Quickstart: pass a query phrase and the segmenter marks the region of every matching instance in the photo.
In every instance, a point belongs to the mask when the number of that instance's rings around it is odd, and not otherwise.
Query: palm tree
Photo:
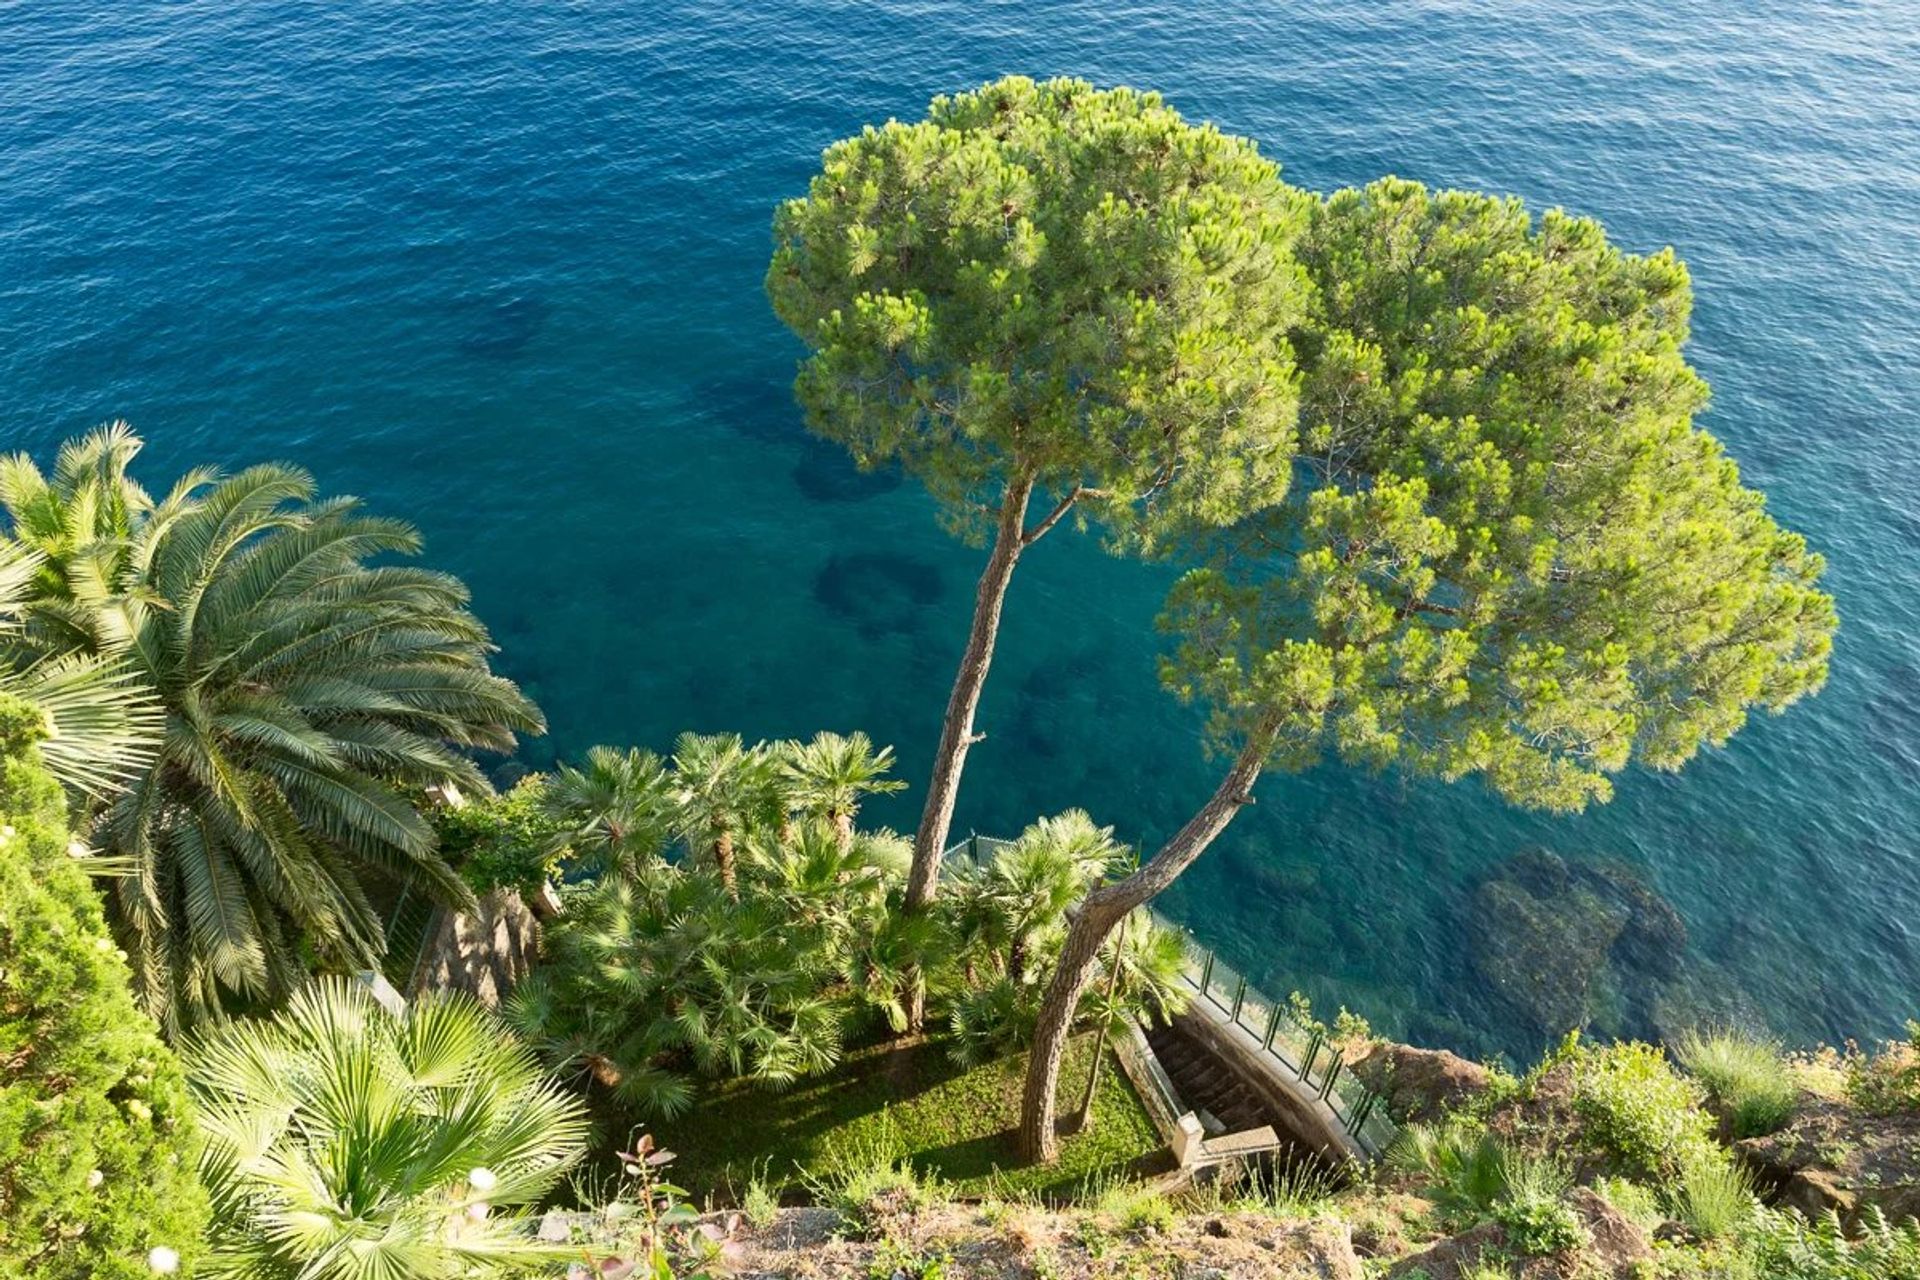
[[[308,948],[325,964],[372,968],[386,943],[363,877],[372,872],[406,879],[447,901],[464,901],[466,888],[436,853],[433,833],[405,790],[450,782],[477,792],[488,786],[466,749],[512,749],[515,731],[541,730],[540,714],[515,686],[489,672],[487,632],[466,610],[467,591],[451,576],[367,559],[418,551],[419,535],[408,525],[363,514],[354,499],[315,500],[308,475],[284,466],[258,466],[228,478],[195,471],[156,503],[123,475],[139,441],[115,428],[64,450],[50,483],[23,457],[6,462],[4,495],[15,536],[46,558],[31,590],[25,634],[58,656],[119,656],[165,709],[159,750],[93,818],[92,841],[135,868],[108,895],[144,1001],[171,1031],[221,1012],[230,999],[258,1002],[279,998],[305,975]]]
[[[1108,1048],[1117,1037],[1147,1017],[1167,1021],[1188,1006],[1190,989],[1182,979],[1186,953],[1184,941],[1178,933],[1155,925],[1149,911],[1141,909],[1122,921],[1114,936],[1102,950],[1100,961],[1105,976],[1087,987],[1079,1015],[1096,1029],[1097,1041],[1078,1118],[1073,1127],[1080,1130],[1091,1126],[1101,1070]]]
[[[779,790],[776,759],[765,745],[745,746],[738,734],[704,735],[683,732],[676,742],[672,761],[675,795],[680,807],[680,831],[692,854],[709,856],[729,896],[739,897],[734,851],[739,840],[756,825],[777,823],[784,806]]]
[[[671,1116],[692,1102],[686,1071],[784,1084],[834,1065],[840,1054],[840,1012],[830,994],[842,975],[835,922],[796,915],[779,895],[756,890],[737,898],[707,866],[660,864],[632,878],[605,879],[579,898],[549,937],[549,962],[517,987],[507,1003],[507,1019],[538,1046],[544,1058],[557,1069],[576,1068],[641,1112]]]
[[[905,782],[885,777],[895,764],[891,746],[875,750],[866,733],[857,732],[847,735],[821,731],[810,742],[786,744],[779,763],[789,802],[802,813],[831,821],[843,845],[853,840],[855,819],[864,796],[897,792],[905,788]]]
[[[591,747],[582,766],[562,765],[547,783],[542,807],[565,826],[561,839],[591,871],[629,873],[659,857],[679,827],[678,803],[665,765],[655,753],[637,748],[623,751],[609,746]]]
[[[505,1276],[542,1261],[557,1268],[565,1258],[530,1232],[528,1216],[584,1149],[589,1127],[581,1103],[543,1076],[535,1057],[465,997],[430,999],[394,1016],[354,982],[328,978],[301,991],[272,1019],[234,1020],[194,1047],[189,1075],[206,1144],[201,1169],[214,1203],[211,1272],[255,1280],[391,1280],[395,1277]]]
[[[1097,827],[1085,811],[1076,809],[1035,821],[1012,843],[998,846],[989,862],[964,869],[955,876],[953,912],[957,927],[973,955],[988,952],[1016,986],[1030,977],[1030,962],[1057,941],[1068,909],[1111,868],[1126,856],[1127,849],[1113,840],[1111,827]]]
[[[60,582],[60,567],[45,548],[53,546],[68,556],[78,546],[92,541],[95,527],[121,506],[97,496],[87,503],[35,500],[53,491],[31,466],[15,458],[0,458],[0,503],[43,522],[24,531],[32,543],[0,538],[0,690],[33,705],[45,719],[46,733],[41,744],[45,764],[71,793],[82,796],[103,794],[151,759],[158,745],[163,721],[157,700],[140,684],[115,645],[98,646],[99,652],[63,652],[65,645],[47,643],[44,619],[36,606],[36,588]],[[95,455],[118,437],[106,431],[91,448],[63,448],[57,476],[63,494],[76,495],[86,488]],[[72,517],[75,527],[63,530],[55,520]]]

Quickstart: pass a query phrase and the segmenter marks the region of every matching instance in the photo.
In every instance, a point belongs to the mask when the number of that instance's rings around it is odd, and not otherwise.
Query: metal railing
[[[1382,1106],[1380,1096],[1347,1070],[1347,1064],[1321,1028],[1302,1023],[1287,1002],[1273,999],[1220,959],[1217,952],[1198,943],[1190,931],[1150,908],[1155,925],[1181,936],[1185,949],[1184,978],[1194,992],[1259,1042],[1261,1052],[1273,1058],[1295,1085],[1327,1105],[1356,1143],[1370,1158],[1382,1155],[1399,1131]],[[948,850],[948,866],[959,858],[976,864],[1010,841],[975,835]]]

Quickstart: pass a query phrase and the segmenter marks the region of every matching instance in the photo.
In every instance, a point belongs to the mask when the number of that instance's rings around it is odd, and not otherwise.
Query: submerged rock
[[[1473,902],[1473,958],[1478,971],[1494,991],[1542,1034],[1551,1037],[1588,1023],[1594,984],[1606,966],[1609,950],[1625,928],[1629,913],[1580,885],[1569,885],[1557,892],[1539,893],[1522,879],[1495,878],[1480,885]]]
[[[1600,1019],[1614,1033],[1645,1033],[1665,984],[1680,978],[1689,937],[1682,917],[1629,867],[1616,862],[1571,862],[1545,850],[1531,849],[1513,856],[1478,887],[1471,906],[1472,962],[1491,990],[1541,1036],[1550,1040]]]

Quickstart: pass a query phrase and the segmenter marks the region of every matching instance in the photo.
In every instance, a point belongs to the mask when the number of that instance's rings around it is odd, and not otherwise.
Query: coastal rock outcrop
[[[1348,1064],[1351,1073],[1381,1097],[1390,1116],[1403,1123],[1431,1121],[1486,1090],[1490,1075],[1484,1066],[1444,1050],[1424,1049],[1388,1041],[1375,1041]]]
[[[1754,1171],[1758,1180],[1784,1203],[1816,1216],[1833,1209],[1850,1222],[1869,1206],[1876,1206],[1892,1221],[1920,1215],[1920,1113],[1868,1114],[1840,1101],[1804,1095],[1794,1119],[1780,1133],[1738,1141],[1735,1149]]]

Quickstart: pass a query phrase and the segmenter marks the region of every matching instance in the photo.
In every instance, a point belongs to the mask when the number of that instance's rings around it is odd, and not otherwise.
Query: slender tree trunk
[[[906,899],[909,908],[924,908],[935,896],[940,863],[949,833],[965,756],[979,737],[974,731],[974,720],[991,661],[1009,581],[1026,542],[1025,519],[1033,484],[1031,475],[1013,479],[1003,498],[992,549],[976,590],[976,602],[967,643],[950,695],[920,824],[917,829]]]
[[[843,852],[851,847],[854,835],[854,815],[848,811],[836,811],[832,816],[838,848]]]
[[[1154,898],[1177,878],[1226,827],[1242,806],[1251,802],[1250,790],[1275,742],[1275,729],[1265,723],[1253,733],[1210,799],[1153,858],[1128,877],[1090,893],[1076,910],[1049,989],[1042,1001],[1023,1094],[1020,1140],[1021,1155],[1030,1162],[1052,1163],[1058,1153],[1055,1113],[1057,1086],[1064,1051],[1079,1001],[1097,965],[1100,948],[1107,934],[1133,910]]]
[[[715,834],[713,850],[717,871],[728,896],[737,901],[739,896],[734,854],[734,844],[731,832],[722,827]]]
[[[989,669],[1008,587],[1019,556],[1029,542],[1051,525],[1045,523],[1030,536],[1024,523],[1033,485],[1032,476],[1023,474],[1011,481],[1003,498],[992,548],[976,590],[976,602],[967,643],[950,695],[921,820],[916,832],[911,868],[905,896],[905,909],[911,912],[925,909],[935,896],[942,857],[949,834],[961,775],[968,749],[981,738],[974,731],[974,720]],[[905,996],[910,1034],[923,1031],[925,1022],[925,984],[917,969],[908,973]]]
[[[1071,1126],[1074,1132],[1082,1132],[1091,1127],[1098,1085],[1111,1030],[1110,1025],[1102,1023],[1089,1071],[1088,1081],[1077,1119]],[[1122,968],[1121,960],[1123,955],[1128,924],[1131,914],[1121,917],[1114,946],[1114,960],[1109,966],[1107,992],[1109,1013],[1115,1004]]]

